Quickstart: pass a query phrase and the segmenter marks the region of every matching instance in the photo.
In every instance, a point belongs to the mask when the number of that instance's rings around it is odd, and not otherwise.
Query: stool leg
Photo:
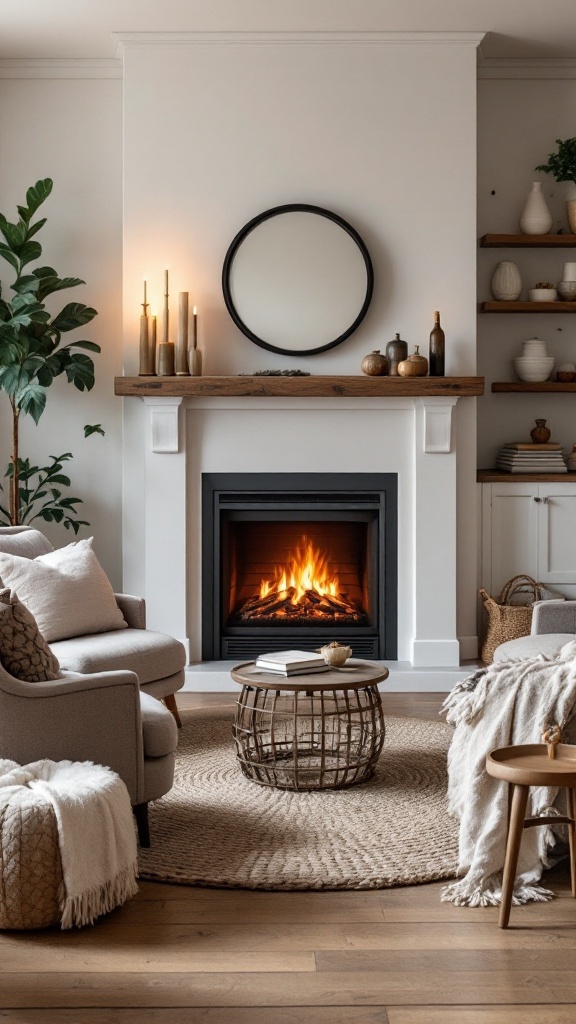
[[[529,786],[512,784],[512,795],[510,819],[503,876],[502,900],[499,921],[499,928],[506,928],[509,921],[518,857],[522,836],[524,820],[529,790]]]
[[[568,829],[570,852],[571,886],[572,897],[576,897],[576,843],[575,830],[576,810],[576,794],[575,790],[571,788],[567,788],[566,792],[567,800],[567,815],[572,819],[572,823],[568,825]]]

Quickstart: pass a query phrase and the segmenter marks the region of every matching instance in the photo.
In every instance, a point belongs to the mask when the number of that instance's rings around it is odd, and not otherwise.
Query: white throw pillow
[[[92,549],[93,537],[76,542],[33,559],[0,552],[0,582],[17,594],[20,600],[32,613],[44,638],[49,642],[95,633],[126,628],[127,624],[118,608],[111,584]]]

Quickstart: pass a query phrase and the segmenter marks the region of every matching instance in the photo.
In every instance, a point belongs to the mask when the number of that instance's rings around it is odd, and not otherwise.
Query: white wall
[[[89,520],[91,527],[82,529],[79,536],[95,535],[96,552],[115,586],[121,585],[121,401],[113,396],[112,377],[121,371],[121,234],[122,82],[118,80],[30,79],[3,77],[0,83],[0,209],[13,221],[16,216],[16,204],[24,201],[26,189],[39,178],[52,177],[55,190],[41,209],[49,221],[38,237],[44,249],[40,265],[51,265],[63,276],[78,276],[86,281],[86,285],[56,294],[49,300],[55,310],[70,301],[80,301],[97,308],[99,316],[74,336],[99,342],[103,352],[95,357],[96,383],[91,393],[81,392],[60,377],[50,388],[46,410],[37,428],[30,417],[21,418],[21,455],[45,464],[50,456],[70,451],[75,455],[70,465],[71,493],[84,499],[78,517]],[[6,395],[0,394],[0,473],[10,458],[10,423]],[[61,527],[39,521],[39,525],[57,547],[70,542],[75,535]],[[94,435],[84,440],[84,423],[102,423],[107,436]],[[14,277],[11,268],[2,260],[0,277],[5,288]]]
[[[475,299],[476,62],[474,42],[391,42],[375,35],[372,40],[273,38],[263,40],[214,35],[208,39],[183,38],[175,42],[125,38],[125,139],[124,366],[127,373],[137,372],[137,327],[144,276],[151,282],[152,302],[160,312],[163,268],[170,267],[171,294],[187,289],[198,308],[206,374],[231,374],[265,368],[299,366],[315,373],[359,373],[362,356],[400,333],[411,344],[427,349],[434,308],[442,311],[447,339],[447,373],[475,373]],[[364,238],[374,261],[376,283],[373,303],[361,328],[340,347],[318,356],[296,359],[263,353],[238,331],[225,310],[220,283],[222,263],[230,241],[246,221],[271,206],[296,201],[326,206],[348,219]],[[466,400],[469,409],[459,413],[460,481],[459,582],[459,633],[467,637],[475,633],[475,548],[468,541],[475,528],[475,440],[474,401]],[[142,582],[136,553],[143,534],[137,505],[142,471],[132,463],[127,470],[126,499],[125,568],[132,587]],[[127,399],[125,429],[129,452],[142,446],[142,416]],[[367,444],[386,446],[386,436],[367,438]]]
[[[555,139],[574,136],[574,110],[576,106],[576,79],[555,80],[539,78],[535,80],[480,80],[478,92],[479,178],[478,183],[478,235],[488,232],[519,233],[518,221],[531,181],[543,181],[543,191],[555,221],[552,231],[567,227],[565,212],[566,185],[555,182],[552,176],[533,171],[536,165],[547,162],[547,155],[556,149]],[[480,316],[478,331],[478,371],[486,376],[486,394],[479,404],[478,427],[478,464],[482,469],[493,466],[498,449],[506,441],[528,439],[536,417],[547,418],[553,437],[569,451],[576,440],[576,424],[573,395],[491,394],[491,381],[516,380],[511,359],[520,354],[522,341],[535,336],[546,340],[549,353],[556,357],[557,362],[576,361],[576,323],[573,315],[510,314]],[[498,261],[512,259],[520,268],[524,284],[523,298],[527,298],[527,289],[540,280],[560,281],[564,261],[576,259],[573,250],[549,249],[521,250],[480,249],[478,264],[478,291],[480,299],[491,299],[490,279]]]

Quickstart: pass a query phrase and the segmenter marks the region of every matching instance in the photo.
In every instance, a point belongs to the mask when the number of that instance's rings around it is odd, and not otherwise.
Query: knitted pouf
[[[56,924],[60,921],[59,892],[62,881],[62,870],[55,813],[51,805],[41,794],[19,786],[6,803],[0,806],[0,929],[34,929]]]

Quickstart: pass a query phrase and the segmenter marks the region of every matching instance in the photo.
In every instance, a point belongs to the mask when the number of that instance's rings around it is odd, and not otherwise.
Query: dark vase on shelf
[[[407,342],[401,339],[399,333],[396,332],[395,339],[387,343],[386,350],[386,354],[388,361],[388,371],[390,376],[398,376],[398,364],[402,361],[407,359],[408,353],[408,346]]]
[[[434,326],[430,335],[429,356],[429,370],[430,376],[445,376],[445,335],[443,330],[440,325],[440,312],[434,311]]]
[[[531,430],[530,434],[532,441],[536,444],[544,444],[548,442],[551,435],[551,431],[546,425],[546,419],[536,419],[536,426]]]

